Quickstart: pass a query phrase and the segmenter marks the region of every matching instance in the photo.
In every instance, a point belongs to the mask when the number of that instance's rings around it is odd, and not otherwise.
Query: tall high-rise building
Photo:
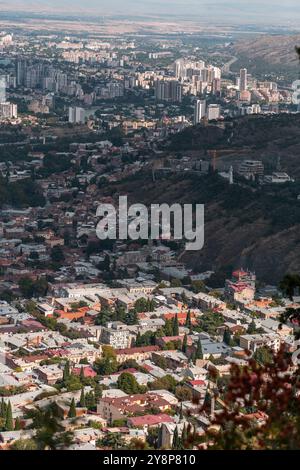
[[[21,59],[16,61],[16,70],[17,86],[24,86],[25,84],[26,75],[27,71],[27,62],[25,59]]]
[[[162,80],[157,80],[155,83],[155,96],[156,100],[160,101],[164,101],[166,99],[165,94],[165,82]]]
[[[182,100],[182,86],[178,81],[174,80],[173,80],[169,82],[170,94],[170,101],[173,102],[181,102]]]
[[[216,120],[220,118],[220,106],[217,104],[210,104],[208,107],[207,113],[207,117],[209,121],[214,120]]]
[[[69,122],[75,124],[83,124],[85,121],[85,113],[83,108],[79,107],[69,107]]]
[[[181,79],[185,77],[185,65],[183,60],[181,59],[180,59],[175,62],[175,75],[177,79]]]
[[[5,103],[6,101],[6,77],[2,75],[1,77],[0,75],[0,103]]]
[[[6,103],[0,103],[0,119],[13,119],[18,117],[18,113],[17,112],[18,110],[17,105],[9,102],[4,102]]]
[[[157,80],[155,83],[155,96],[158,101],[166,101],[175,103],[183,101],[182,100],[182,85],[176,80],[167,81],[161,80]]]
[[[247,90],[248,83],[247,82],[247,68],[246,70],[245,68],[240,70],[240,91],[242,92]]]
[[[217,78],[215,78],[212,83],[212,93],[215,95],[220,95],[221,91],[221,79]]]
[[[195,125],[199,123],[200,123],[201,119],[205,116],[206,110],[206,101],[204,100],[196,100],[194,108],[194,123]]]

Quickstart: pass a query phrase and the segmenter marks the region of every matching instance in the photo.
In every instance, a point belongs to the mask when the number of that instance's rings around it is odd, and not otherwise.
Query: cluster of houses
[[[277,302],[257,292],[255,274],[238,269],[226,283],[224,289],[196,293],[189,287],[172,287],[167,281],[163,284],[137,278],[121,279],[118,287],[110,287],[104,283],[63,283],[51,285],[50,294],[30,302],[14,302],[0,301],[0,392],[5,403],[11,405],[13,423],[19,422],[18,429],[3,429],[0,433],[0,448],[9,449],[18,441],[35,438],[35,430],[30,427],[29,411],[33,409],[46,410],[52,402],[60,410],[63,429],[72,433],[71,449],[100,449],[107,437],[115,433],[128,445],[136,440],[147,442],[151,428],[159,428],[160,448],[172,448],[174,432],[183,433],[191,423],[198,434],[204,433],[214,416],[224,405],[221,399],[211,401],[209,409],[204,406],[216,385],[214,377],[229,377],[232,364],[244,365],[261,348],[276,352],[282,347],[289,351],[294,351],[293,325],[280,325],[279,317],[286,308],[300,308],[299,298]],[[92,393],[94,402],[88,406],[82,403],[82,396],[89,397]],[[73,390],[66,378],[66,369],[77,385]],[[112,354],[113,368],[106,364],[108,350]],[[112,315],[122,312],[122,320],[115,317],[104,319],[108,312]],[[135,310],[135,320],[127,322],[126,315]],[[73,402],[76,411],[70,415]],[[129,376],[130,385],[123,386]],[[96,388],[101,389],[101,394],[96,394]],[[145,305],[144,311],[136,306]]]

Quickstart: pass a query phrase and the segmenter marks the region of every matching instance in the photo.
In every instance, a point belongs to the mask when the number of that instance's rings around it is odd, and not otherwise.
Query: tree
[[[184,305],[186,305],[188,303],[188,299],[186,294],[184,290],[181,295],[181,300]]]
[[[138,332],[135,339],[135,347],[140,347],[141,345],[141,335],[139,330]]]
[[[28,277],[24,277],[20,279],[19,284],[19,288],[22,296],[28,299],[32,298],[34,293],[33,284],[33,280]]]
[[[157,449],[160,447],[159,440],[159,428],[157,427],[150,427],[148,430],[147,436],[146,438],[147,442],[151,448]]]
[[[76,409],[75,400],[73,397],[71,403],[70,408],[68,414],[68,418],[75,418],[76,416]]]
[[[159,367],[165,370],[168,368],[168,364],[166,358],[163,356],[157,356],[154,360],[155,364]]]
[[[86,407],[86,403],[85,396],[84,388],[82,388],[80,398],[80,406],[81,408],[85,408]]]
[[[14,426],[12,412],[12,408],[10,400],[7,405],[6,411],[5,424],[5,430],[8,431],[12,431],[14,430]]]
[[[229,329],[225,329],[223,337],[223,342],[229,346],[231,342],[231,334]]]
[[[51,260],[55,263],[62,263],[65,261],[65,257],[62,249],[61,246],[54,246],[51,251]]]
[[[13,443],[10,447],[11,450],[20,451],[29,451],[38,450],[38,448],[37,444],[34,439],[21,439],[13,442]]]
[[[180,287],[182,286],[182,282],[178,279],[172,279],[170,285],[171,283],[171,287],[175,288]]]
[[[183,446],[183,448],[185,443],[186,443],[188,436],[187,427],[186,429],[186,425],[185,422],[183,427],[181,439],[182,440]]]
[[[84,373],[84,369],[82,366],[80,369],[80,377],[79,375],[81,382],[83,381],[85,377]]]
[[[183,401],[191,401],[192,399],[192,391],[187,388],[188,387],[182,386],[177,386],[176,388],[175,395],[178,400],[182,402]]]
[[[163,331],[163,335],[168,336],[173,336],[174,326],[172,320],[167,319],[165,322],[164,328]]]
[[[124,392],[130,395],[134,394],[139,393],[140,388],[135,377],[132,374],[125,372],[119,376],[117,383],[118,388]]]
[[[135,309],[131,309],[126,315],[124,319],[124,322],[128,325],[136,325],[138,321],[137,313]]]
[[[247,334],[251,334],[251,335],[256,333],[256,325],[254,321],[255,320],[252,320],[247,329]]]
[[[197,280],[192,282],[192,288],[193,292],[198,293],[207,291],[204,283],[202,282],[204,281]]]
[[[95,396],[93,392],[91,390],[86,396],[86,406],[89,410],[93,410],[94,409],[96,405]]]
[[[63,374],[63,380],[64,382],[70,378],[70,365],[69,361],[67,361],[64,367]]]
[[[300,275],[298,274],[286,274],[280,283],[279,286],[284,295],[290,298],[291,299],[295,294],[296,288],[300,289]]]
[[[139,331],[136,337],[135,344],[136,347],[144,346],[147,346],[154,345],[156,340],[156,333],[151,331],[146,331],[142,336]]]
[[[101,397],[102,399],[103,390],[102,386],[98,383],[97,383],[95,387],[94,392],[96,403]]]
[[[164,389],[174,393],[176,389],[176,387],[178,383],[175,378],[170,375],[165,376],[157,379],[149,384],[149,388],[152,390],[160,390]]]
[[[186,328],[190,329],[189,330],[190,333],[192,330],[191,312],[192,311],[188,310],[185,324]]]
[[[96,319],[96,325],[105,326],[108,321],[112,320],[113,314],[112,310],[108,307],[104,307],[99,314]]]
[[[147,299],[143,298],[139,298],[135,303],[135,305],[134,306],[137,313],[142,313],[150,311],[149,308],[149,303]]]
[[[115,311],[113,315],[113,319],[117,321],[125,322],[126,318],[126,312],[125,308],[119,305],[118,305],[115,310]]]
[[[80,390],[82,388],[82,384],[79,377],[77,375],[71,374],[64,382],[64,386],[66,387],[69,392]]]
[[[31,428],[36,429],[37,431],[34,440],[39,450],[49,449],[54,450],[58,448],[61,444],[61,437],[63,432],[63,428],[61,424],[61,420],[63,417],[61,411],[53,401],[49,406],[42,410],[38,409],[32,409],[27,412],[26,418],[32,420]]]
[[[118,369],[118,365],[116,359],[107,357],[105,358],[100,360],[96,360],[95,365],[95,367],[97,371],[100,375],[109,375],[115,373]]]
[[[231,375],[226,393],[223,398],[225,406],[221,412],[216,414],[212,423],[214,428],[208,428],[206,441],[210,449],[223,450],[300,450],[300,407],[299,394],[300,390],[299,375],[299,364],[296,370],[291,370],[291,357],[287,356],[282,350],[276,355],[274,355],[272,363],[262,364],[252,359],[247,366],[241,367],[233,365],[231,369]],[[249,419],[248,410],[261,415],[261,420]],[[194,446],[199,438],[195,436]]]
[[[295,337],[296,339],[300,339],[300,327],[299,329],[300,321],[300,308],[287,308],[283,314],[282,314],[280,319],[282,323],[286,323],[289,322],[295,324],[293,325],[298,325],[295,330]]]
[[[179,327],[178,316],[177,313],[173,319],[173,336],[178,336],[179,334]]]
[[[6,416],[6,412],[7,406],[5,402],[3,396],[0,404],[0,418],[4,419],[5,421]]]
[[[128,446],[128,449],[131,450],[147,450],[150,448],[146,440],[146,442],[141,439],[136,438],[132,438]]]
[[[202,348],[201,339],[199,338],[198,340],[197,347],[195,355],[195,359],[203,359],[203,355]]]
[[[183,418],[183,410],[182,401],[181,403],[179,415],[180,420],[184,419]]]
[[[114,350],[111,346],[105,345],[102,349],[102,357],[101,359],[97,359],[94,364],[95,368],[100,375],[109,375],[113,373],[117,372],[118,368],[118,362],[117,364],[116,354]]]
[[[96,442],[99,447],[108,447],[114,449],[112,450],[124,449],[126,446],[125,441],[121,434],[119,433],[111,433],[109,432],[104,438]]]
[[[187,352],[187,334],[185,334],[184,337],[182,344],[182,352],[185,353]]]
[[[46,279],[44,278],[40,278],[36,280],[33,285],[34,296],[38,297],[42,296],[42,297],[47,295],[48,289],[48,283]]]
[[[176,425],[173,435],[172,446],[172,450],[179,450],[181,446],[181,442],[178,431],[178,427]]]
[[[258,363],[265,364],[271,364],[273,361],[273,356],[272,352],[269,348],[265,347],[261,347],[256,350],[253,356],[253,360],[254,358]]]
[[[38,279],[35,281],[28,277],[24,277],[20,279],[19,284],[19,288],[21,292],[22,296],[28,299],[35,297],[45,296],[47,294],[48,288],[48,283],[46,279],[42,278]]]
[[[14,431],[15,429],[15,431],[20,430],[22,429],[20,419],[18,416],[15,421]]]

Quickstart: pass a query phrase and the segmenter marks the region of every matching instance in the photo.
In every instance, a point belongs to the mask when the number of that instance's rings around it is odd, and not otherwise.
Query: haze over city
[[[126,2],[119,0],[91,0],[86,4],[83,5],[81,1],[77,0],[50,1],[24,0],[0,1],[0,11],[22,11],[40,13],[68,13],[68,15],[77,14],[95,14],[103,16],[110,15],[148,15],[153,16],[166,15],[171,18],[175,16],[180,16],[188,18],[196,16],[200,20],[209,20],[213,22],[226,21],[230,21],[237,24],[253,23],[280,24],[294,24],[300,17],[300,6],[298,0],[288,0],[283,3],[281,0],[266,0],[262,2],[259,0],[252,0],[251,2],[232,0],[216,0],[211,3],[206,0],[155,0],[150,2],[145,0],[127,0]]]

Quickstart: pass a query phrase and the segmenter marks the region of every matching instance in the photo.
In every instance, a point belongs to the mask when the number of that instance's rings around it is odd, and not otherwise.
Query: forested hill
[[[261,280],[268,282],[278,282],[286,272],[300,272],[300,203],[297,199],[297,195],[300,191],[300,185],[296,184],[273,187],[254,188],[250,186],[229,185],[227,181],[215,174],[206,175],[201,177],[190,174],[167,176],[153,183],[150,172],[140,174],[103,189],[102,193],[106,195],[128,194],[130,203],[139,202],[149,205],[153,203],[205,203],[205,242],[204,249],[198,252],[187,252],[183,258],[189,266],[198,271],[213,269],[219,272],[228,272],[233,268],[242,266],[253,269]]]
[[[226,162],[226,158],[238,157],[239,155],[248,156],[253,159],[263,160],[265,163],[276,162],[279,156],[283,169],[292,175],[300,177],[300,113],[296,114],[283,114],[269,116],[255,115],[227,120],[220,124],[199,125],[194,127],[189,127],[182,132],[173,136],[166,144],[166,148],[172,152],[205,151],[211,149],[215,149],[219,151],[222,159]]]

